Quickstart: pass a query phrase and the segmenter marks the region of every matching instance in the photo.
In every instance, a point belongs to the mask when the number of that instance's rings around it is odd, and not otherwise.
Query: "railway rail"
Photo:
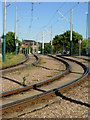
[[[4,70],[9,68],[17,66],[24,63],[29,59],[28,55],[25,55],[25,59],[24,60],[12,65],[0,68],[0,70]]]
[[[69,59],[67,60],[69,60],[74,62],[78,64],[83,67],[84,72],[80,77],[68,83],[55,88],[50,90],[46,91],[43,90],[43,93],[38,94],[27,98],[25,98],[21,100],[17,100],[17,101],[2,105],[0,108],[1,111],[2,109],[2,114],[10,112],[17,111],[17,109],[22,109],[29,104],[30,105],[38,103],[41,101],[51,97],[56,96],[60,91],[60,93],[64,92],[70,88],[72,88],[80,83],[85,80],[87,80],[87,79],[89,75],[89,68],[85,65],[75,60]],[[51,78],[42,82],[40,82],[36,84],[33,85],[33,89],[36,90],[41,90],[38,88],[37,87],[39,83],[39,87],[40,85],[41,87],[42,83],[46,83],[47,85],[48,80],[50,81],[49,82],[55,79],[58,79],[58,76],[60,75],[56,76],[52,78]],[[69,65],[66,71],[69,71],[70,70],[70,66]],[[50,56],[56,59],[60,60],[59,58],[52,56]],[[62,73],[66,74],[65,71]],[[2,96],[4,94],[3,92]],[[66,59],[68,58],[64,58]]]
[[[22,69],[27,68],[32,65],[37,64],[40,60],[36,55],[32,55],[36,58],[35,62],[32,62],[32,64],[30,59],[31,55],[30,57],[27,55],[25,55],[26,57],[24,60],[13,65],[2,68],[0,70],[2,70],[2,74],[5,74],[9,72],[9,73],[15,71]],[[32,59],[32,58],[31,57],[31,59]]]
[[[9,91],[1,93],[0,92],[0,97],[5,97],[13,94],[17,94],[17,93],[26,91],[31,89],[31,90],[35,88],[36,87],[46,84],[59,78],[63,76],[64,75],[68,74],[70,70],[70,65],[68,63],[61,59],[54,57],[52,57],[58,60],[63,62],[66,66],[66,70],[60,74],[47,80],[34,84],[27,86],[17,89],[16,89]],[[34,65],[35,65],[39,62],[40,58],[39,57],[35,55],[37,60],[35,63],[31,63]]]

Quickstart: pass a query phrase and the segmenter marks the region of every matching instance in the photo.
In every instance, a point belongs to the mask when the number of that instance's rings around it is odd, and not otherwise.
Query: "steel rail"
[[[8,66],[0,68],[0,70],[4,70],[9,68],[17,66],[26,62],[29,58],[29,57],[26,53],[25,57],[27,57],[23,60],[15,64]]]
[[[50,90],[43,93],[32,96],[24,99],[20,100],[10,103],[4,105],[0,107],[0,110],[2,110],[2,114],[4,114],[6,112],[10,112],[17,111],[17,107],[19,109],[21,109],[29,104],[30,106],[30,104],[34,104],[38,103],[42,100],[44,100],[48,98],[49,97],[56,96],[58,92],[62,93],[71,88],[72,88],[80,83],[84,80],[87,80],[89,73],[89,68],[85,65],[75,60],[74,59],[74,63],[75,62],[83,67],[84,72],[82,76],[77,79],[73,80],[73,81],[66,84]],[[73,60],[72,59],[68,59],[68,60],[73,61]],[[65,59],[67,59],[66,57]]]
[[[36,59],[36,61],[34,63],[27,65],[29,64],[23,65],[25,66],[20,66],[16,68],[14,67],[10,67],[14,69],[8,69],[10,70],[6,69],[1,72],[3,73],[1,74],[5,74],[5,73],[14,71],[22,69],[27,68],[31,66],[35,63],[38,63],[39,61],[39,59],[37,60],[37,56],[35,54],[34,56]]]
[[[90,73],[89,70],[88,66],[84,64],[83,64],[80,62],[76,60],[69,58],[64,57],[61,55],[57,55],[57,56],[62,58],[68,60],[75,62],[78,64],[79,64],[84,68],[84,72],[87,71]]]
[[[48,79],[28,86],[25,86],[26,87],[18,88],[18,89],[15,89],[10,91],[4,92],[3,93],[0,93],[0,97],[5,97],[5,96],[8,96],[13,94],[16,94],[21,92],[23,92],[31,89],[32,90],[32,89],[35,89],[35,87],[37,87],[46,84],[55,80],[59,79],[61,77],[67,74],[70,72],[70,65],[65,61],[59,58],[56,58],[57,57],[51,56],[52,57],[62,62],[66,65],[66,70],[63,72],[59,74],[58,75]],[[35,63],[32,64],[35,65],[40,61],[40,58],[37,55],[34,55],[36,57],[37,61]],[[49,55],[50,56],[50,55]]]

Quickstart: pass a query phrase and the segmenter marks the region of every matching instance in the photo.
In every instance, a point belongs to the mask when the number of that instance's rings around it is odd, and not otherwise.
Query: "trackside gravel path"
[[[56,97],[51,100],[46,100],[46,103],[40,103],[39,105],[29,106],[22,111],[18,113],[13,113],[15,114],[10,115],[10,117],[14,117],[12,116],[17,117],[17,116],[21,118],[22,118],[26,117],[24,118],[57,118],[55,117],[59,118],[63,116],[61,116],[62,114],[60,113],[63,113],[64,117],[65,117],[64,113],[65,111],[66,115],[67,115],[67,112],[69,115],[70,116],[71,115],[69,110],[69,113],[66,111],[67,108],[67,110],[70,109],[71,111],[72,105],[71,103],[71,107],[69,106],[68,108],[68,104],[67,106],[63,106],[66,105],[66,103],[68,103],[70,105],[65,99],[65,103],[64,105],[64,100],[61,98],[65,98],[68,97],[67,95],[66,97],[64,96],[69,94],[65,93],[61,96]],[[39,87],[37,90],[29,91],[29,92],[24,94],[24,93],[17,96],[18,95],[11,97],[13,98],[7,97],[9,98],[4,98],[3,100],[3,104],[4,104],[8,101],[10,102],[17,99],[17,98],[19,99],[23,99],[23,97],[28,97],[41,92],[42,90],[42,92],[45,91],[58,87],[67,83],[75,79],[76,79],[82,75],[84,71],[83,72],[82,66],[81,68],[78,64],[70,62],[69,60],[68,62],[71,66],[71,73],[70,73],[67,75],[63,77],[58,80],[51,83],[47,85]],[[79,92],[79,90],[77,94],[73,92],[72,94],[72,91],[69,95],[70,99],[73,101],[71,97],[75,95],[74,94],[77,96]],[[62,109],[64,112],[63,112],[59,113]],[[56,110],[55,112],[57,113],[54,113],[54,111],[55,109]],[[77,106],[77,105],[78,104],[74,105]],[[37,110],[36,111],[36,112],[33,111]],[[4,116],[4,117],[8,117],[6,116]],[[62,106],[61,104],[62,101]],[[44,107],[47,106],[49,107]],[[22,114],[24,113],[25,115]],[[78,102],[77,100],[76,102]],[[9,114],[8,116],[9,117]]]
[[[76,87],[72,90],[72,89],[68,91],[67,92],[62,94],[62,96],[58,96],[53,98],[54,99],[48,100],[45,101],[45,102],[35,106],[33,110],[30,110],[30,107],[28,107],[28,110],[26,110],[25,114],[21,114],[17,117],[22,118],[59,118],[57,119],[62,118],[82,118],[80,119],[84,118],[89,119],[90,117],[87,115],[90,115],[89,111],[90,109],[86,106],[84,105],[90,103],[88,99],[88,90],[89,88],[88,81],[87,81],[85,82],[80,85]],[[76,60],[80,61],[85,64],[88,65],[88,61],[83,60],[81,59],[75,58]],[[81,72],[82,74],[83,71],[79,69],[77,73],[79,72],[79,73]],[[76,66],[75,68],[77,68]]]
[[[63,63],[52,58],[47,56],[40,55],[39,58],[40,56],[40,60],[41,58],[39,65],[38,63],[36,68],[36,66],[31,66],[22,70],[17,71],[13,72],[3,75],[4,78],[2,78],[2,92],[8,91],[11,90],[22,87],[22,86],[19,84],[23,82],[23,77],[27,78],[26,79],[25,83],[26,85],[30,85],[36,83],[50,78],[54,76],[63,72],[66,68],[64,64]],[[33,55],[31,55],[30,58],[30,64],[36,61],[35,60],[35,59]]]

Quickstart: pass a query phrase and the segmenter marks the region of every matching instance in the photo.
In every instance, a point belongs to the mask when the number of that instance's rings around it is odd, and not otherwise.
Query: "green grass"
[[[2,61],[2,67],[4,67],[12,65],[21,61],[24,60],[25,57],[22,55],[19,54],[17,55],[12,54],[14,53],[10,54],[12,53],[7,53],[5,57],[5,62]],[[0,62],[1,64],[1,60],[0,58]]]
[[[42,62],[45,63],[47,62]]]
[[[29,73],[27,73],[27,77],[29,77]]]
[[[19,76],[21,73],[21,71],[19,71]]]
[[[54,72],[55,74],[60,72]]]

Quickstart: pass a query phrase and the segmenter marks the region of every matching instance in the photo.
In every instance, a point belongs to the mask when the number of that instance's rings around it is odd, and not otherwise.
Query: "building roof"
[[[24,40],[22,41],[29,42],[34,42],[32,41],[36,42],[33,40]]]

